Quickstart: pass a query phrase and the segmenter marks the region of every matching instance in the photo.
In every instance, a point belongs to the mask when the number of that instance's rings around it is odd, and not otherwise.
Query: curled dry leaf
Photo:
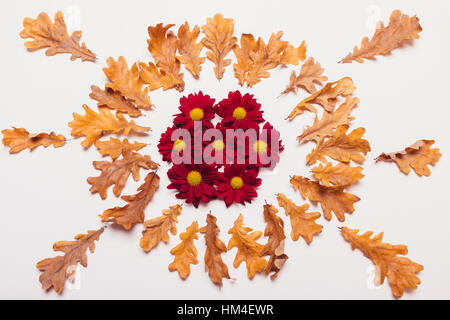
[[[198,264],[197,255],[197,250],[194,244],[194,239],[197,240],[198,238],[197,231],[198,233],[198,224],[195,220],[191,225],[192,226],[187,227],[186,232],[180,234],[181,243],[179,244],[170,251],[171,254],[175,256],[173,261],[168,267],[170,272],[177,271],[181,279],[185,279],[189,276],[190,272],[190,264]]]
[[[264,236],[268,236],[268,242],[261,251],[260,255],[263,256],[268,255],[270,257],[265,270],[266,275],[272,272],[271,279],[274,280],[278,275],[282,267],[288,258],[288,256],[284,252],[285,246],[284,221],[276,214],[278,211],[272,204],[266,204],[264,207],[264,218],[266,225]]]
[[[198,26],[196,26],[190,31],[189,23],[187,21],[178,29],[176,45],[181,56],[177,56],[178,59],[192,75],[197,80],[202,69],[202,65],[205,61],[206,57],[200,57],[200,55],[203,45],[201,42],[197,43],[197,40],[200,30]]]
[[[128,101],[124,98],[120,92],[117,92],[109,88],[105,88],[105,90],[103,90],[97,86],[93,85],[91,89],[90,97],[98,102],[98,107],[100,108],[105,107],[119,112],[128,114],[131,117],[138,117],[142,115],[142,111],[132,103]]]
[[[231,59],[225,59],[229,52],[236,46],[237,38],[233,36],[234,28],[234,19],[225,19],[221,14],[217,14],[212,18],[207,18],[207,23],[201,27],[202,31],[206,36],[202,39],[202,43],[209,51],[206,52],[206,57],[215,64],[214,71],[217,79],[222,79],[225,71],[225,67],[231,64]]]
[[[297,241],[300,236],[309,244],[312,242],[314,236],[318,235],[322,232],[323,226],[318,224],[315,221],[322,215],[318,212],[306,212],[309,208],[309,204],[304,204],[301,206],[297,206],[291,199],[287,198],[284,194],[278,193],[277,196],[278,204],[284,208],[286,215],[290,217],[291,227],[291,237],[293,241]]]
[[[321,85],[322,81],[326,81],[329,79],[327,77],[322,75],[324,71],[319,62],[315,62],[313,57],[309,57],[306,61],[302,66],[299,75],[297,76],[295,71],[292,71],[290,77],[290,82],[286,89],[280,94],[286,94],[292,92],[297,93],[298,89],[305,89],[308,93],[313,94],[317,91],[315,87],[316,84]]]
[[[45,133],[34,134],[30,134],[26,129],[22,128],[17,128],[13,127],[13,129],[6,129],[2,131],[3,137],[2,142],[5,146],[10,147],[9,153],[14,154],[18,153],[28,148],[32,151],[39,146],[43,146],[46,148],[52,144],[54,148],[58,148],[64,146],[67,139],[62,135],[56,135],[53,131],[49,134]]]
[[[307,126],[301,135],[297,137],[297,140],[301,142],[314,141],[319,141],[321,138],[331,136],[333,135],[334,129],[341,125],[345,125],[350,123],[355,117],[350,117],[352,110],[359,104],[360,100],[358,98],[348,97],[347,96],[347,100],[343,103],[333,112],[324,112],[322,117],[319,121],[317,115],[312,126]]]
[[[110,140],[104,141],[99,141],[101,140],[96,141],[95,145],[101,155],[106,156],[110,156],[114,160],[120,156],[133,151],[138,151],[146,146],[148,144],[138,142],[134,142],[133,144],[129,143],[128,139],[121,140],[113,138],[110,138]]]
[[[333,185],[338,186],[347,186],[351,185],[355,183],[364,177],[364,176],[361,172],[363,168],[361,167],[352,167],[347,164],[340,163],[334,166],[328,161],[324,167],[321,163],[319,166],[313,168],[312,171],[315,179],[321,182],[324,186],[329,187]]]
[[[218,234],[220,230],[216,224],[217,218],[211,214],[208,214],[206,220],[207,225],[201,228],[200,232],[204,233],[205,239],[206,249],[204,261],[205,261],[205,268],[208,273],[211,280],[216,284],[221,287],[223,284],[223,278],[230,279],[227,266],[226,266],[221,257],[221,254],[227,251],[225,244],[218,238]]]
[[[111,83],[107,83],[106,87],[118,92],[130,102],[131,102],[141,109],[147,110],[151,110],[152,106],[148,93],[148,88],[144,88],[142,79],[140,77],[138,67],[136,63],[129,70],[125,57],[120,56],[116,62],[111,56],[107,60],[108,67],[102,69]]]
[[[89,250],[92,254],[95,249],[95,241],[99,239],[104,230],[104,228],[97,230],[89,230],[87,234],[79,234],[75,236],[75,241],[59,241],[54,243],[53,250],[63,252],[64,256],[58,256],[44,259],[38,262],[36,266],[42,273],[39,278],[43,290],[47,290],[52,287],[60,295],[65,285],[65,280],[72,277],[74,275],[77,264],[80,263],[83,267],[87,267],[87,256],[86,251]]]
[[[380,284],[384,284],[384,280],[387,276],[393,295],[398,298],[402,296],[405,289],[415,290],[421,282],[416,274],[424,269],[423,266],[410,260],[408,257],[400,257],[397,255],[406,255],[408,251],[407,245],[393,245],[382,242],[383,232],[376,235],[371,238],[374,232],[370,231],[358,236],[359,229],[350,229],[346,227],[341,227],[341,233],[345,240],[351,244],[352,250],[358,249],[375,264],[380,273]]]
[[[105,134],[108,133],[122,133],[127,136],[131,131],[138,132],[145,132],[151,129],[150,128],[137,125],[133,120],[127,121],[121,113],[117,113],[115,116],[107,108],[100,108],[98,114],[86,105],[82,105],[87,115],[81,115],[74,113],[73,114],[74,121],[69,122],[69,126],[72,130],[71,135],[75,137],[85,136],[85,138],[81,144],[83,147],[88,148]]]
[[[177,232],[176,223],[178,223],[178,217],[182,211],[182,207],[178,204],[162,211],[163,215],[162,216],[145,221],[144,224],[145,229],[142,233],[142,236],[140,240],[140,246],[145,252],[149,252],[155,247],[163,240],[166,244],[169,240],[169,231],[172,235],[176,235]]]
[[[122,196],[122,200],[126,201],[128,204],[122,207],[115,207],[104,211],[102,215],[100,215],[102,222],[111,222],[120,225],[125,229],[128,230],[135,224],[144,222],[145,216],[145,209],[150,201],[151,201],[155,193],[159,188],[160,182],[160,178],[156,173],[152,172],[145,177],[145,181],[138,189],[138,193],[134,195]]]
[[[86,47],[85,42],[80,45],[80,41],[82,33],[81,31],[74,31],[69,37],[62,12],[57,11],[54,18],[55,22],[53,23],[47,14],[43,12],[38,15],[37,19],[25,18],[23,22],[24,29],[20,32],[20,36],[25,39],[30,38],[35,39],[25,43],[25,47],[30,51],[36,51],[47,47],[46,54],[48,56],[53,56],[57,54],[67,53],[71,54],[71,60],[81,59],[83,61],[96,62],[96,55]]]
[[[88,177],[87,182],[93,186],[89,189],[93,193],[99,193],[102,199],[107,199],[107,191],[110,186],[114,185],[113,191],[116,197],[119,197],[128,179],[130,174],[132,174],[134,180],[138,181],[140,177],[139,168],[156,170],[158,168],[158,164],[152,161],[149,155],[142,156],[138,153],[133,152],[131,153],[127,153],[120,159],[112,161],[114,162],[102,161],[94,161],[93,164],[96,169],[102,171],[99,177]]]
[[[322,185],[315,181],[312,181],[307,178],[300,176],[293,176],[290,181],[294,188],[299,191],[304,199],[308,199],[313,202],[320,202],[324,216],[327,220],[331,220],[332,216],[330,212],[334,212],[338,220],[341,222],[345,221],[345,212],[350,214],[354,212],[354,203],[359,201],[360,198],[350,193],[344,192],[344,187],[340,186],[327,187]]]
[[[381,161],[387,162],[392,161],[396,163],[401,172],[407,175],[410,173],[411,168],[415,171],[417,175],[421,176],[423,175],[428,176],[432,173],[427,165],[435,165],[439,160],[442,154],[438,148],[431,149],[431,147],[435,141],[433,140],[418,140],[417,142],[401,151],[389,153],[387,154],[383,153],[376,158],[376,162]]]
[[[238,268],[243,261],[245,260],[249,279],[253,279],[256,273],[262,272],[267,267],[267,262],[261,255],[262,249],[265,247],[255,241],[262,236],[262,231],[254,231],[251,228],[243,226],[243,217],[241,213],[240,215],[234,223],[233,227],[227,232],[232,235],[232,236],[228,243],[227,250],[229,250],[234,247],[237,247],[237,252],[233,264],[234,268]]]
[[[419,38],[419,33],[423,30],[419,23],[419,19],[415,16],[411,17],[403,13],[399,10],[394,10],[391,15],[389,24],[385,27],[381,20],[373,36],[370,40],[366,37],[363,38],[361,44],[361,48],[356,47],[345,58],[340,61],[342,63],[351,63],[353,60],[363,64],[364,59],[375,59],[375,56],[380,55],[388,55],[394,49],[401,47],[406,43]]]
[[[363,163],[365,159],[364,155],[371,150],[369,142],[361,137],[365,132],[365,128],[358,128],[352,131],[350,134],[346,135],[349,125],[340,125],[335,131],[332,137],[326,139],[322,137],[310,154],[306,157],[308,165],[315,164],[317,160],[326,163],[327,161],[325,157],[326,155],[333,159],[344,163],[348,163],[352,160],[358,163]]]

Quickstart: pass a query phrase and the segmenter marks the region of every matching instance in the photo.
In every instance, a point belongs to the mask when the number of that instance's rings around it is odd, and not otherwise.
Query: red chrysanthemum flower
[[[261,105],[253,97],[253,95],[247,94],[243,95],[238,91],[228,93],[228,98],[221,101],[216,108],[216,113],[223,118],[222,122],[225,127],[235,129],[240,128],[244,130],[251,128],[259,131],[259,123],[263,122],[264,120],[262,116]]]
[[[257,196],[256,188],[261,185],[261,179],[257,177],[258,175],[258,170],[254,168],[248,168],[244,165],[225,165],[223,173],[218,172],[217,181],[217,196],[223,199],[227,207],[233,203],[240,203],[245,205],[245,202],[251,202],[251,200]]]
[[[178,165],[174,165],[167,173],[171,183],[167,188],[170,189],[175,189],[179,191],[176,195],[177,198],[184,199],[188,203],[192,203],[197,208],[200,202],[207,203],[216,196],[216,191],[214,187],[216,180],[217,170],[214,166],[193,164],[189,165],[185,164],[180,164]]]
[[[234,163],[235,157],[235,144],[232,144],[231,141],[227,141],[226,132],[226,128],[224,128],[222,123],[218,123],[215,128],[219,133],[219,131],[223,138],[211,137],[204,137],[204,141],[205,147],[203,151],[203,159],[205,163],[219,165]]]
[[[187,129],[192,129],[194,126],[194,121],[201,121],[202,123],[203,129],[213,128],[211,121],[215,116],[213,110],[215,99],[211,99],[209,95],[204,95],[201,91],[196,94],[191,94],[187,97],[182,97],[180,100],[180,105],[179,109],[181,113],[175,115],[174,123],[176,127],[181,127]]]
[[[157,144],[159,152],[162,156],[164,161],[171,162],[172,160],[172,151],[177,151],[181,158],[184,152],[188,146],[190,148],[191,142],[186,143],[181,136],[179,139],[172,139],[172,133],[177,129],[174,125],[173,127],[168,127],[166,131],[161,135],[158,146]]]

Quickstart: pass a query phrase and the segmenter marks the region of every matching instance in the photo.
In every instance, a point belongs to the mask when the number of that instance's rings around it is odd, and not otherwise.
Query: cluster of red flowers
[[[279,154],[284,148],[281,143],[280,134],[267,121],[260,132],[260,126],[264,121],[260,104],[249,94],[242,95],[239,91],[229,92],[227,97],[215,105],[215,100],[201,92],[180,98],[180,113],[175,115],[173,126],[168,128],[161,136],[158,146],[159,151],[165,161],[170,163],[174,162],[167,174],[171,182],[167,189],[177,189],[176,197],[192,204],[197,208],[200,202],[206,203],[215,198],[223,199],[227,206],[236,203],[245,204],[257,196],[256,188],[261,185],[261,179],[257,177],[262,167],[273,167],[279,160]],[[177,129],[183,129],[188,132],[190,137],[189,141],[175,134]],[[191,161],[185,161],[178,164],[172,158],[174,154],[183,158],[183,153]],[[244,133],[244,138],[226,135],[230,130]],[[245,133],[251,130],[257,133],[254,141],[246,138]],[[212,122],[216,114],[223,119],[215,125]],[[209,129],[214,132],[220,132],[220,135],[208,134]],[[190,141],[200,138],[201,142],[197,144]],[[198,163],[194,158],[200,155],[202,160]]]

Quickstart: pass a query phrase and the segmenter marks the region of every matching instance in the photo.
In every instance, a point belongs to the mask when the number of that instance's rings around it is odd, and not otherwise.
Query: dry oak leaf
[[[322,118],[319,120],[316,114],[316,116],[312,126],[307,126],[301,135],[297,137],[297,140],[301,142],[314,141],[320,141],[321,138],[331,136],[333,135],[335,129],[341,125],[345,125],[350,123],[355,118],[350,116],[352,110],[359,104],[360,100],[355,97],[347,97],[347,100],[338,107],[335,111],[331,112],[324,112]]]
[[[312,202],[320,202],[324,216],[327,220],[331,220],[332,216],[331,213],[332,211],[340,222],[345,221],[345,212],[350,214],[354,212],[354,203],[359,201],[360,198],[350,193],[343,191],[345,187],[339,186],[326,187],[320,184],[316,181],[312,181],[307,178],[300,176],[293,176],[290,181],[294,188],[299,191],[304,199],[308,199]]]
[[[211,214],[208,214],[206,220],[207,225],[201,228],[200,232],[204,233],[206,247],[205,258],[204,256],[205,265],[205,269],[208,273],[211,280],[221,288],[223,284],[223,278],[230,279],[227,266],[226,266],[221,257],[221,254],[227,252],[227,249],[224,243],[218,238],[218,234],[220,231],[216,223],[217,222],[217,218]]]
[[[182,211],[182,207],[177,204],[166,209],[162,211],[163,215],[146,221],[144,223],[145,230],[142,232],[142,236],[140,240],[140,246],[145,252],[149,252],[155,247],[163,240],[166,244],[169,240],[169,231],[172,235],[176,235],[177,232],[176,223],[178,223],[178,217]]]
[[[417,16],[410,17],[399,10],[394,10],[391,15],[389,25],[385,27],[382,21],[380,21],[375,33],[370,40],[366,37],[363,38],[361,44],[361,48],[356,47],[345,58],[340,61],[342,63],[351,63],[353,60],[363,64],[364,59],[375,59],[375,56],[380,55],[388,55],[394,49],[401,47],[405,44],[410,42],[414,39],[419,39],[419,34],[422,30]]]
[[[365,159],[363,155],[365,155],[371,150],[369,142],[361,137],[365,134],[365,128],[358,128],[352,131],[350,134],[346,135],[347,130],[349,129],[349,125],[341,125],[334,131],[333,136],[326,139],[322,137],[310,154],[308,154],[306,158],[308,166],[317,162],[315,161],[327,162],[325,155],[333,159],[344,163],[348,163],[352,160],[357,163],[363,163]]]
[[[109,88],[105,88],[105,90],[103,90],[97,86],[93,85],[92,84],[91,89],[90,97],[98,102],[97,104],[99,108],[103,107],[111,109],[119,112],[128,114],[131,117],[138,117],[142,115],[142,111],[132,103],[128,101],[124,98],[120,92],[117,92]]]
[[[264,219],[266,223],[266,227],[264,232],[264,236],[268,236],[268,242],[261,251],[260,255],[263,256],[268,255],[270,257],[265,270],[266,275],[273,272],[270,278],[273,280],[277,277],[282,267],[285,263],[288,257],[284,252],[285,243],[284,224],[283,220],[276,214],[278,211],[272,204],[266,204],[264,207]]]
[[[351,185],[355,183],[364,177],[364,176],[361,172],[363,168],[361,167],[352,167],[347,164],[340,163],[334,166],[328,161],[324,167],[321,163],[319,166],[313,168],[312,170],[314,178],[322,183],[324,186],[329,187],[333,185],[338,186],[347,186]]]
[[[232,236],[228,243],[227,250],[229,250],[234,247],[237,247],[237,252],[233,264],[234,268],[238,268],[243,261],[246,261],[247,271],[249,279],[253,279],[256,273],[262,272],[267,267],[267,261],[261,256],[261,252],[264,247],[263,245],[256,242],[257,239],[261,237],[262,233],[261,231],[254,231],[251,228],[243,226],[243,217],[241,213],[234,223],[233,227],[227,232],[232,235]]]
[[[89,249],[92,254],[95,249],[95,241],[98,241],[100,236],[104,232],[104,227],[96,231],[94,230],[89,230],[87,234],[79,234],[75,236],[75,241],[59,241],[54,243],[53,250],[63,252],[64,256],[58,256],[44,259],[38,262],[36,266],[42,273],[39,278],[43,290],[47,290],[52,287],[60,295],[65,285],[65,280],[70,278],[74,275],[76,266],[79,262],[83,267],[87,267],[87,256],[86,251]]]
[[[140,177],[139,168],[156,170],[159,165],[151,160],[150,156],[147,155],[143,156],[138,153],[132,152],[123,155],[121,159],[117,159],[111,162],[105,161],[94,161],[93,164],[96,169],[102,171],[99,177],[88,177],[87,182],[93,186],[89,189],[93,193],[99,193],[102,199],[107,199],[107,191],[110,186],[114,185],[113,191],[116,197],[119,197],[128,179],[130,174],[132,174],[134,180],[138,181]]]
[[[225,59],[229,52],[236,46],[237,38],[233,36],[234,28],[234,19],[225,19],[221,14],[217,14],[212,18],[207,18],[207,23],[200,28],[205,35],[206,36],[202,39],[202,43],[209,51],[206,52],[206,57],[215,64],[214,71],[217,79],[222,79],[225,71],[225,67],[231,64],[231,59]]]
[[[206,57],[199,57],[203,47],[203,45],[201,42],[197,43],[197,40],[200,30],[198,26],[195,26],[190,32],[190,28],[187,21],[178,29],[176,45],[181,56],[177,56],[178,59],[192,75],[197,80],[202,69],[202,65],[205,61]]]
[[[442,155],[438,148],[431,149],[431,147],[435,141],[433,140],[418,140],[417,142],[401,151],[385,154],[384,152],[376,158],[376,162],[381,161],[387,162],[392,161],[396,163],[401,172],[407,175],[410,173],[411,168],[415,171],[417,175],[421,176],[423,175],[428,176],[432,173],[427,165],[435,165]]]
[[[83,136],[87,137],[80,143],[83,147],[88,148],[105,134],[110,133],[122,133],[127,136],[131,131],[138,132],[145,132],[151,129],[150,128],[137,125],[133,120],[129,121],[128,122],[120,112],[115,115],[105,108],[100,108],[98,114],[86,105],[82,105],[87,115],[81,115],[74,113],[73,114],[74,121],[69,122],[69,126],[72,130],[71,135],[75,137]]]
[[[104,141],[99,140],[95,142],[95,146],[96,146],[100,154],[104,156],[110,156],[114,160],[118,158],[121,155],[134,151],[138,151],[146,146],[148,144],[138,142],[134,142],[133,144],[129,143],[128,139],[120,140],[121,139],[110,138],[110,140]]]
[[[296,117],[304,113],[305,110],[312,112],[317,113],[317,109],[312,105],[315,104],[320,105],[325,111],[330,112],[334,110],[336,105],[338,101],[338,97],[342,97],[346,98],[350,96],[356,89],[354,85],[353,80],[349,77],[345,77],[335,82],[331,82],[327,83],[324,87],[310,96],[306,98],[296,105],[296,106],[291,112],[288,117],[289,120],[293,120]]]
[[[129,70],[125,57],[120,56],[116,62],[111,56],[107,60],[108,67],[103,68],[104,73],[111,83],[106,83],[106,87],[118,92],[130,102],[136,105],[138,108],[146,110],[151,110],[153,105],[152,106],[148,92],[148,88],[144,88],[142,79],[140,78],[139,69],[136,63]]]
[[[233,50],[237,61],[233,66],[235,76],[238,81],[240,86],[244,85],[246,81],[247,74],[252,67],[252,62],[250,58],[250,52],[256,52],[258,44],[255,40],[253,34],[241,34],[240,45],[236,45]]]
[[[161,88],[165,91],[174,88],[180,91],[184,91],[184,83],[183,79],[177,79],[173,74],[169,73],[161,72],[156,65],[151,62],[147,64],[139,61],[140,76],[144,83],[148,85],[148,88],[153,91]]]
[[[169,272],[178,271],[180,278],[185,279],[189,276],[190,272],[190,264],[198,264],[197,254],[198,254],[197,250],[194,244],[194,240],[198,239],[198,224],[195,220],[188,228],[187,226],[186,232],[180,234],[181,243],[179,244],[170,251],[171,254],[175,256],[173,262],[168,266]]]
[[[386,277],[387,277],[392,290],[393,295],[397,298],[401,297],[406,289],[415,290],[421,282],[416,274],[424,269],[423,266],[410,260],[408,257],[400,257],[397,255],[406,255],[408,251],[407,245],[393,245],[382,242],[383,232],[376,235],[371,238],[374,232],[370,231],[358,236],[359,229],[350,229],[346,227],[341,227],[341,233],[345,240],[351,244],[352,250],[359,249],[368,258],[374,263],[380,273],[379,281],[379,285],[383,284]]]
[[[51,145],[55,148],[59,148],[65,145],[66,139],[63,135],[56,135],[53,131],[49,134],[45,133],[31,134],[23,128],[17,128],[13,127],[13,129],[6,129],[2,131],[3,137],[2,142],[5,146],[10,147],[9,153],[14,154],[18,153],[28,148],[32,151],[39,146],[44,146],[45,148]]]
[[[102,215],[100,215],[102,222],[111,222],[120,225],[125,229],[128,230],[135,224],[144,222],[145,216],[145,209],[154,196],[155,192],[159,189],[160,182],[160,178],[156,173],[152,172],[145,177],[145,181],[138,189],[138,193],[134,195],[124,196],[120,198],[128,203],[128,204],[122,207],[115,207],[104,211]]]
[[[318,235],[322,232],[323,226],[318,224],[315,221],[322,215],[318,212],[306,212],[309,208],[309,204],[304,204],[301,206],[297,206],[291,199],[287,198],[284,194],[278,193],[277,198],[279,206],[283,207],[286,215],[290,217],[291,227],[291,237],[293,241],[297,241],[300,236],[309,244],[312,242],[314,236]]]
[[[62,12],[57,11],[54,18],[55,22],[53,23],[47,14],[43,12],[38,15],[37,19],[25,18],[23,22],[24,29],[20,33],[21,38],[31,38],[35,40],[24,43],[25,47],[30,51],[36,51],[47,47],[45,54],[48,56],[53,56],[57,54],[67,53],[71,54],[71,60],[81,59],[83,61],[96,62],[96,55],[86,47],[85,42],[80,45],[80,41],[82,33],[81,31],[74,31],[69,37]]]
[[[323,80],[327,82],[328,78],[322,74],[324,71],[319,62],[315,62],[313,57],[309,57],[306,61],[302,66],[299,75],[297,76],[295,71],[292,71],[290,77],[290,82],[286,89],[280,94],[286,94],[290,92],[297,93],[298,89],[305,89],[308,93],[313,94],[317,91],[315,86],[316,84],[321,85]]]

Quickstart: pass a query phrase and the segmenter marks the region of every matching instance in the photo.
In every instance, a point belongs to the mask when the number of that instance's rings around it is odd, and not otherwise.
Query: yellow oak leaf
[[[133,144],[129,143],[128,139],[121,140],[113,138],[110,138],[110,140],[104,141],[99,141],[101,140],[96,141],[95,145],[100,153],[104,156],[110,156],[113,160],[117,159],[121,155],[134,151],[138,151],[146,146],[148,144],[138,142],[134,142]]]
[[[202,42],[196,43],[200,30],[198,26],[195,26],[190,32],[190,27],[187,21],[178,29],[176,45],[181,56],[177,56],[178,59],[192,75],[197,80],[202,69],[202,65],[205,61],[206,57],[199,57],[203,46]]]
[[[364,176],[361,172],[363,168],[361,167],[352,167],[347,164],[340,163],[334,166],[328,161],[324,167],[321,163],[319,166],[313,168],[312,171],[315,179],[321,182],[324,186],[329,187],[333,185],[338,186],[347,186],[351,185],[355,183],[364,177]]]
[[[281,94],[286,94],[292,92],[297,93],[298,89],[305,89],[308,93],[313,94],[317,91],[315,86],[316,84],[321,85],[323,80],[327,82],[328,78],[322,74],[324,71],[319,62],[315,62],[314,57],[309,57],[306,61],[302,66],[299,75],[297,76],[295,71],[291,72],[289,85],[286,88]]]
[[[66,138],[62,135],[56,135],[53,131],[49,134],[45,133],[34,134],[30,134],[26,129],[22,128],[17,128],[13,127],[13,129],[6,129],[2,131],[3,137],[2,142],[5,146],[10,147],[9,153],[14,154],[18,153],[28,148],[32,151],[39,146],[43,146],[46,148],[52,144],[54,148],[58,148],[64,146],[66,142]]]
[[[198,254],[197,250],[194,244],[194,240],[198,240],[198,224],[195,220],[188,228],[187,226],[186,232],[180,234],[181,243],[179,244],[170,251],[171,254],[175,256],[173,261],[168,267],[170,272],[177,271],[181,279],[185,279],[189,276],[190,272],[190,264],[198,264],[197,254]]]

